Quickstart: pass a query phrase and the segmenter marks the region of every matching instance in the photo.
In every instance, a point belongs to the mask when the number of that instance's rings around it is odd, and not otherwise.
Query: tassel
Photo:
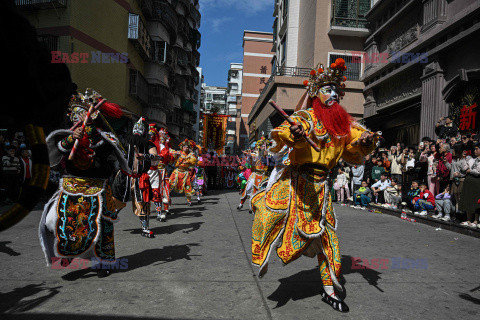
[[[120,106],[114,103],[107,101],[105,102],[104,102],[100,108],[102,112],[105,115],[112,118],[121,118],[124,114],[124,113]]]

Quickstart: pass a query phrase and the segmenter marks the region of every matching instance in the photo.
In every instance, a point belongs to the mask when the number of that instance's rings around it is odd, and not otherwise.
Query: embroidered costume
[[[157,149],[159,154],[161,158],[158,163],[157,168],[159,184],[158,185],[158,189],[154,189],[154,200],[157,212],[157,221],[166,221],[166,215],[171,213],[169,211],[169,206],[171,202],[170,197],[170,188],[169,177],[167,174],[166,166],[174,159],[170,151],[170,145],[169,147],[170,138],[166,129],[162,128],[158,131],[158,139],[159,143]],[[156,191],[158,195],[155,195]]]
[[[311,107],[295,112],[291,117],[299,126],[295,128],[290,126],[287,121],[272,131],[271,136],[276,144],[269,150],[275,153],[290,147],[289,157],[290,163],[278,172],[267,188],[254,195],[251,201],[255,216],[252,228],[252,262],[260,267],[260,277],[267,273],[270,254],[275,251],[284,264],[288,264],[302,255],[313,257],[317,256],[324,290],[322,294],[325,301],[337,310],[347,312],[348,308],[346,304],[336,297],[334,289],[344,291],[338,281],[341,268],[341,257],[336,233],[337,222],[326,180],[328,172],[334,167],[341,158],[350,163],[361,164],[364,156],[375,149],[374,138],[361,126],[354,121],[338,103],[337,90],[343,97],[344,80],[343,73],[345,69],[343,59],[339,59],[324,73],[323,66],[311,72],[311,80],[305,82],[310,96]],[[321,148],[318,153],[298,132],[304,132]],[[328,118],[332,113],[335,118]],[[292,133],[297,131],[297,137]]]
[[[124,145],[126,149],[126,156],[128,164],[131,169],[131,174],[122,170],[117,173],[114,183],[114,197],[119,200],[125,203],[131,200],[134,214],[138,216],[140,220],[142,228],[142,236],[153,237],[153,233],[149,228],[150,202],[152,193],[149,173],[154,174],[155,167],[152,167],[152,162],[159,159],[155,145],[147,139],[147,134],[148,128],[144,118],[140,118],[134,126],[131,134],[127,134],[124,138]]]
[[[180,144],[181,151],[174,152],[174,156],[176,157],[175,169],[172,173],[170,177],[171,190],[180,193],[184,193],[187,199],[188,205],[191,205],[191,197],[195,194],[195,190],[193,188],[193,181],[195,178],[195,172],[194,168],[197,162],[197,159],[193,151],[195,147],[195,143],[192,141],[187,139]]]
[[[246,200],[250,198],[260,190],[268,180],[268,175],[266,174],[268,167],[266,164],[266,158],[262,155],[269,142],[268,140],[263,137],[256,142],[254,147],[255,151],[250,154],[252,158],[252,172],[247,181],[246,186],[242,193],[240,203],[236,210],[241,210]]]
[[[114,167],[119,165],[125,171],[129,171],[120,143],[113,133],[104,131],[96,127],[96,122],[87,121],[83,134],[72,160],[66,160],[74,145],[73,130],[55,130],[46,138],[51,167],[56,166],[65,158],[66,172],[60,180],[59,189],[45,206],[39,225],[39,238],[49,267],[52,262],[52,258],[67,258],[69,262],[73,258],[96,258],[106,262],[113,262],[115,258],[114,233],[114,223],[117,219],[116,205],[108,181],[115,171]],[[74,124],[86,117],[88,108],[102,99],[99,94],[94,91],[87,90],[85,95],[80,94],[73,96],[70,105],[70,119]],[[94,121],[103,109],[94,112],[89,119]],[[115,108],[114,103],[107,106]]]

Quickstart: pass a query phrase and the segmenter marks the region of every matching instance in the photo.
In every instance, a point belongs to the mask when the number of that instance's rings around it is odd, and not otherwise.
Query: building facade
[[[244,31],[243,42],[243,61],[242,90],[240,115],[237,119],[237,126],[236,130],[238,139],[239,148],[244,149],[250,144],[248,139],[249,131],[248,118],[252,109],[265,86],[271,73],[272,68],[271,61],[273,57],[271,51],[273,40],[273,35],[271,32],[249,31]]]
[[[363,115],[363,84],[361,80],[363,69],[363,64],[359,58],[363,55],[364,44],[369,31],[366,27],[367,22],[364,16],[370,7],[370,0],[332,0],[326,1],[304,0],[276,0],[274,6],[273,14],[275,18],[273,26],[272,73],[264,89],[255,103],[248,118],[248,124],[250,128],[250,141],[256,140],[263,135],[268,135],[274,127],[278,126],[283,120],[268,104],[269,99],[273,99],[288,113],[292,113],[301,97],[306,92],[302,82],[308,78],[311,69],[322,63],[326,66],[331,64],[338,58],[343,58],[346,62],[347,69],[346,94],[341,103],[352,116],[360,119]]]
[[[226,140],[226,153],[231,154],[237,153],[238,149],[239,138],[236,133],[237,125],[241,119],[242,86],[243,72],[243,63],[231,63],[228,73],[227,102],[227,108],[229,117],[227,125]]]
[[[196,67],[199,65],[200,34],[198,30],[201,19],[198,0],[127,0],[107,1],[85,0],[45,0],[39,1],[15,0],[17,6],[37,30],[40,39],[50,51],[57,53],[51,57],[67,63],[73,80],[81,92],[88,88],[93,88],[109,99],[136,114],[144,116],[169,130],[174,143],[186,138],[194,138],[194,132],[192,127],[196,120],[193,106],[198,96],[195,86],[200,80]]]
[[[365,50],[368,56],[377,58],[366,62],[364,81],[365,115],[366,124],[374,130],[381,130],[388,143],[403,142],[407,144],[417,144],[422,137],[435,138],[435,125],[439,118],[452,114],[460,127],[465,119],[471,123],[479,113],[475,109],[463,116],[460,110],[463,106],[470,107],[480,103],[480,62],[478,58],[480,33],[480,2],[473,0],[442,0],[400,1],[382,0],[375,3],[366,16],[370,24],[371,34],[366,41]]]

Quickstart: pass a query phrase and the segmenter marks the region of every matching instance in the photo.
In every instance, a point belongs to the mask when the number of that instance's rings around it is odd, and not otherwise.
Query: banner
[[[226,131],[227,122],[229,115],[207,114],[203,114],[203,142],[202,144],[205,149],[210,150],[215,150],[219,155],[223,154],[223,150],[225,145]]]

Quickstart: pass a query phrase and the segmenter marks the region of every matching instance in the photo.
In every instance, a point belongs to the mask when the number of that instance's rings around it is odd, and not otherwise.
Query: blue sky
[[[202,15],[200,31],[201,35],[200,60],[200,67],[202,67],[206,85],[216,86],[226,86],[227,82],[227,73],[231,62],[243,62],[243,52],[242,43],[244,30],[250,30],[272,32],[274,0],[200,0],[200,11]]]

